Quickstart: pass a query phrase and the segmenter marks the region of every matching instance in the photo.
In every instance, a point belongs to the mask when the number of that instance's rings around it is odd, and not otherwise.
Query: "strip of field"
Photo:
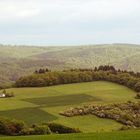
[[[37,136],[33,136],[17,137],[1,137],[0,139],[3,140],[139,140],[140,136],[140,131],[125,131],[123,132],[116,132],[102,133],[98,133],[82,134],[75,134],[59,135],[51,135]]]
[[[36,107],[37,108],[24,108],[12,110],[2,111],[0,111],[0,116],[6,116],[12,119],[13,118],[15,118],[19,120],[24,120],[26,123],[31,124],[38,122],[39,123],[52,121],[57,119],[57,117],[51,114],[40,109]]]
[[[34,98],[24,99],[24,101],[39,105],[44,105],[48,107],[62,106],[78,104],[90,101],[99,101],[101,100],[96,97],[90,96],[91,95],[82,94],[78,94],[76,95],[66,95],[60,96],[48,97]]]

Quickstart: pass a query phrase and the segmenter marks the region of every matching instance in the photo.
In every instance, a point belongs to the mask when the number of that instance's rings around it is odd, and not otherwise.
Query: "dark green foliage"
[[[100,71],[100,70],[103,71],[111,71],[115,72],[116,71],[114,67],[112,66],[106,65],[104,66],[103,65],[99,66],[99,68],[97,70]],[[97,69],[96,68],[95,66],[95,70]]]
[[[37,124],[30,126],[32,127],[27,127],[21,130],[19,134],[20,135],[42,135],[54,133],[58,134],[73,133],[80,133],[82,132],[78,129],[72,128],[66,126],[60,125],[62,124],[50,123],[42,123],[44,124],[36,125]]]
[[[67,127],[63,125],[55,123],[49,123],[47,124],[50,129],[53,133],[63,134],[68,133],[78,133],[82,132],[78,129]]]
[[[25,123],[21,121],[16,120],[12,120],[5,118],[0,118],[0,135],[19,135],[20,131],[25,128]]]
[[[51,130],[50,129],[47,125],[33,125],[32,127],[34,130],[32,134],[37,135],[47,134],[51,134]]]
[[[35,71],[34,73],[36,74],[40,74],[48,72],[50,72],[50,71],[47,67],[46,69],[40,68],[40,69]]]
[[[20,136],[25,135],[33,135],[34,133],[34,129],[32,128],[24,128],[26,129],[22,129],[19,134]]]
[[[93,69],[95,70],[89,69],[72,69],[68,71],[46,72],[48,73],[39,74],[35,74],[28,76],[22,77],[18,80],[17,80],[15,85],[18,87],[39,87],[55,85],[62,84],[76,83],[85,82],[95,81],[99,80],[103,80],[117,83],[128,87],[138,92],[140,91],[140,80],[139,76],[135,73],[125,71],[115,70],[116,69],[112,66],[101,66],[98,68]]]
[[[52,133],[49,127],[47,126],[49,125],[43,124],[39,125],[35,124],[35,125],[30,126],[32,127],[27,127],[21,131],[19,135],[42,135],[51,134]]]
[[[136,98],[139,99],[140,99],[140,93],[137,93]]]
[[[135,86],[135,90],[138,92],[140,92],[140,81],[136,83]]]
[[[42,135],[54,133],[64,134],[65,133],[78,133],[82,132],[78,129],[67,127],[59,124],[51,123],[46,123],[37,125],[37,124],[31,126],[31,127],[26,125],[23,121],[16,120],[12,120],[5,118],[0,118],[0,135],[16,136],[27,135]]]

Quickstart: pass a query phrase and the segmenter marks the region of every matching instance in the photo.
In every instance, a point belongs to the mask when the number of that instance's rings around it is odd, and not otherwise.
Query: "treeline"
[[[108,81],[120,84],[128,87],[136,91],[136,92],[140,92],[140,79],[139,74],[137,77],[137,74],[133,72],[134,73],[132,73],[125,71],[117,70],[112,66],[100,66],[100,67],[93,69],[74,69],[62,71],[50,71],[43,73],[37,74],[35,73],[29,76],[22,77],[16,81],[15,86],[18,87],[39,87],[55,85],[63,84],[76,83],[86,82],[95,81],[99,81],[101,80]]]
[[[140,78],[140,72],[129,71],[123,70],[119,70],[121,69],[116,70],[115,67],[108,65],[102,65],[98,67],[96,67],[93,69],[77,69],[63,70],[66,71],[110,71],[115,74],[116,72],[127,73],[135,77]]]
[[[45,70],[44,68],[40,68],[40,69],[35,71],[34,73],[36,74],[40,74],[48,72],[50,72],[50,71],[47,67]]]

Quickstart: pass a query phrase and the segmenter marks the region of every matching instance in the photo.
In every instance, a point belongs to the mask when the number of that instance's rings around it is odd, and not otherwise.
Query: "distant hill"
[[[31,73],[37,69],[41,67],[47,67],[51,69],[58,69],[79,68],[93,68],[93,67],[105,64],[113,65],[117,68],[136,71],[140,71],[140,45],[126,44],[104,44],[102,45],[96,45],[74,46],[70,46],[48,47],[26,46],[16,46],[4,45],[0,45],[0,84],[8,83],[12,81],[14,81],[22,75],[26,75]]]

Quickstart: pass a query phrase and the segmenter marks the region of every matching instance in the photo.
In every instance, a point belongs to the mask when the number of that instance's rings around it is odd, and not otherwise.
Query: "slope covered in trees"
[[[106,44],[102,45],[73,46],[47,47],[25,46],[16,46],[4,45],[0,45],[0,85],[7,83],[13,82],[23,75],[27,75],[30,74],[37,69],[47,67],[52,70],[58,70],[74,68],[93,68],[100,65],[106,64],[113,65],[117,68],[119,68],[125,70],[140,71],[140,47],[139,45],[121,44]]]

